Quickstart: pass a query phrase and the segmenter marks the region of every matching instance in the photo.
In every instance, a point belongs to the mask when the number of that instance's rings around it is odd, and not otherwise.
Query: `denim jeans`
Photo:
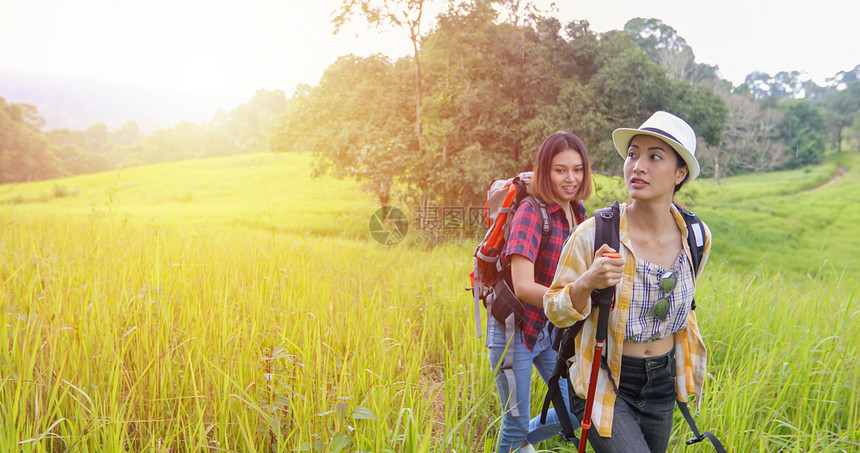
[[[552,347],[552,341],[555,331],[551,335],[548,329],[549,323],[543,329],[532,351],[526,348],[523,339],[523,331],[516,329],[510,347],[505,344],[505,326],[489,316],[487,328],[487,345],[489,349],[490,366],[494,372],[494,377],[503,412],[503,418],[497,448],[498,453],[515,451],[523,444],[530,429],[530,416],[532,366],[534,366],[545,382],[549,379],[555,365],[556,354]],[[516,388],[512,401],[508,402],[509,396],[508,381],[500,369],[504,353],[514,353],[513,367],[516,384]],[[550,409],[547,418],[547,425],[557,424],[557,418],[554,409]],[[567,380],[561,380],[559,384],[568,405]],[[539,414],[531,423],[533,429],[539,426]],[[552,437],[543,433],[534,442]],[[511,410],[514,406],[519,408],[519,414],[515,416]],[[561,432],[559,428],[554,434]],[[576,424],[576,420],[571,421]]]
[[[674,350],[665,355],[651,358],[642,358],[623,356],[613,421],[611,437],[600,437],[595,426],[588,432],[588,442],[597,453],[606,452],[665,452],[671,435],[676,393],[675,386],[675,365]],[[586,401],[573,395],[571,402],[573,411],[580,419],[584,411]]]

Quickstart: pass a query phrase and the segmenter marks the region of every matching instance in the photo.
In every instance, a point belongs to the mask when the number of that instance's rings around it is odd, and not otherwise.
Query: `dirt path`
[[[841,166],[837,168],[837,172],[836,173],[830,180],[812,190],[818,190],[827,185],[835,182],[841,180],[846,173],[847,173],[847,169],[845,169],[845,168]]]

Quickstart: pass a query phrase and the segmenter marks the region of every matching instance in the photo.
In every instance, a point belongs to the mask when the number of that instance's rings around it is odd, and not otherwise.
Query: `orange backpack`
[[[478,337],[482,336],[481,321],[481,301],[489,314],[504,324],[509,316],[514,315],[515,326],[520,326],[522,321],[522,305],[511,290],[510,273],[510,265],[503,266],[500,256],[508,239],[514,214],[522,202],[529,202],[538,213],[542,227],[541,241],[539,251],[544,248],[551,230],[546,205],[528,192],[528,188],[533,172],[524,172],[513,178],[502,180],[493,180],[490,185],[484,210],[484,215],[488,230],[483,239],[474,252],[474,268],[470,274],[471,287],[466,289],[473,292],[476,328]]]

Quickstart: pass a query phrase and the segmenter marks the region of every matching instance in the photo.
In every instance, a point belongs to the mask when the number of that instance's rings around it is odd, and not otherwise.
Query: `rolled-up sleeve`
[[[570,295],[571,286],[589,267],[593,260],[593,248],[595,231],[593,218],[579,225],[564,246],[559,261],[552,284],[544,296],[544,308],[547,318],[555,325],[561,327],[567,327],[589,316],[591,312],[591,303],[587,303],[583,312],[579,312],[574,309]]]
[[[518,254],[523,256],[533,263],[536,263],[540,244],[542,227],[537,212],[530,203],[524,202],[519,207],[514,215],[511,225],[510,234],[503,251],[503,256],[507,259],[514,254]]]

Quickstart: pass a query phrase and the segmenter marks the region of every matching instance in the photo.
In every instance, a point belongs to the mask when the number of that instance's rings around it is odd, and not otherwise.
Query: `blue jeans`
[[[530,423],[531,388],[532,366],[536,368],[544,382],[548,381],[555,365],[556,353],[552,348],[552,342],[555,332],[551,335],[548,329],[549,323],[543,329],[532,351],[526,348],[523,339],[523,332],[516,328],[510,347],[505,344],[505,326],[490,316],[487,327],[487,345],[489,349],[490,368],[495,372],[494,377],[503,412],[503,418],[497,448],[498,452],[509,452],[517,450],[523,443],[530,429],[536,429],[539,425],[539,415]],[[512,366],[516,383],[516,388],[512,400],[508,402],[509,396],[508,381],[501,371],[502,361],[505,353],[514,353]],[[567,381],[562,379],[559,384],[566,403],[569,408],[567,387]],[[547,418],[547,425],[557,424],[557,417],[554,409],[550,409]],[[552,434],[543,434],[531,439],[536,443],[560,432],[559,428]],[[511,409],[515,407],[519,408],[519,415],[514,415]],[[579,423],[573,418],[574,425]]]
[[[674,350],[665,355],[651,358],[622,357],[621,373],[614,413],[611,437],[599,437],[595,426],[588,432],[588,442],[597,453],[606,452],[665,452],[670,438],[676,397],[675,382],[675,365]],[[580,418],[584,412],[585,400],[574,396],[571,401],[573,412]]]

